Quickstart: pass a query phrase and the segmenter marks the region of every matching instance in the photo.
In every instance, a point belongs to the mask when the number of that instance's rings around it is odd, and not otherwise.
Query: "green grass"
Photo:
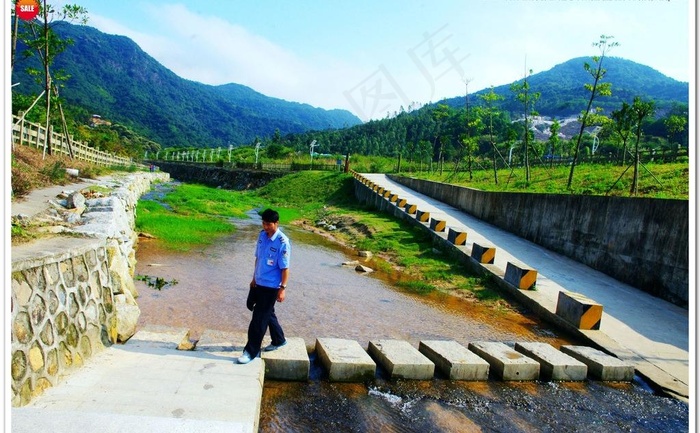
[[[337,172],[308,171],[295,173],[279,178],[256,190],[241,192],[217,189],[199,185],[182,184],[162,200],[173,209],[168,209],[159,203],[140,200],[137,211],[137,229],[155,235],[168,248],[186,251],[196,246],[209,244],[217,238],[235,230],[228,218],[242,218],[252,209],[274,208],[279,212],[281,222],[288,224],[300,220],[316,220],[344,221],[348,227],[333,232],[334,236],[359,250],[370,250],[376,255],[371,265],[408,291],[424,294],[439,290],[460,292],[473,299],[490,304],[503,305],[497,289],[488,279],[468,274],[464,268],[434,249],[429,235],[416,227],[386,214],[359,205],[355,200],[353,180],[350,175]],[[539,193],[572,194],[565,189],[570,167],[534,167],[531,172],[531,181],[526,183],[524,169],[499,171],[499,185],[494,184],[492,171],[475,171],[471,182],[468,173],[421,174],[403,174],[478,188],[483,190]],[[688,199],[689,190],[689,163],[647,164],[646,168],[655,176],[642,169],[639,186],[640,196],[647,197]],[[573,193],[628,196],[632,172],[627,172],[611,190],[624,168],[608,165],[583,165],[576,168]]]
[[[531,167],[530,183],[526,182],[526,174],[524,168],[498,170],[498,184],[494,183],[493,171],[475,170],[471,181],[467,172],[452,173],[446,165],[442,175],[437,172],[430,173],[424,172],[417,173],[403,172],[402,175],[461,185],[488,191],[566,194],[629,196],[633,177],[633,168],[629,168],[625,173],[626,166],[593,164],[586,164],[575,167],[571,191],[566,189],[571,166],[541,167]],[[639,167],[638,190],[637,197],[689,199],[689,178],[690,168],[687,162],[665,164],[649,163]]]

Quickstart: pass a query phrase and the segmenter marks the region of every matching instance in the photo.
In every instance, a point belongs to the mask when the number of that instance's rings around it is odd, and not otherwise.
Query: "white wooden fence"
[[[50,134],[47,134],[46,128],[40,125],[25,120],[17,116],[13,115],[12,141],[13,149],[16,144],[32,146],[38,149],[43,149],[49,137],[52,151],[52,155],[65,155],[70,157],[69,143],[64,135],[55,133],[50,126]],[[90,147],[85,143],[73,140],[71,146],[74,158],[105,166],[129,166],[134,164],[133,159],[113,155],[109,153]]]

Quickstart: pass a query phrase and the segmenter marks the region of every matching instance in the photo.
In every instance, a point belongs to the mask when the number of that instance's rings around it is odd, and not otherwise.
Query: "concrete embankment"
[[[689,205],[687,200],[519,193],[493,193],[444,183],[391,175],[390,179],[420,193],[450,205],[475,217],[544,247],[583,263],[620,281],[686,308],[689,301]]]
[[[204,164],[192,164],[161,161],[156,161],[161,170],[166,171],[170,174],[172,178],[180,181],[204,184],[208,186],[225,188],[238,191],[262,187],[274,179],[282,176],[287,173],[281,172],[280,173],[256,170],[234,170],[218,167],[213,164],[208,165]]]
[[[11,322],[12,406],[24,405],[48,388],[54,386],[68,373],[107,345],[130,338],[134,334],[140,311],[135,299],[138,295],[133,282],[137,234],[134,230],[136,205],[139,197],[150,188],[152,182],[169,180],[168,173],[135,173],[126,175],[115,175],[92,181],[42,190],[12,205],[13,222],[26,226],[28,230],[45,232],[49,234],[31,242],[11,247]]]

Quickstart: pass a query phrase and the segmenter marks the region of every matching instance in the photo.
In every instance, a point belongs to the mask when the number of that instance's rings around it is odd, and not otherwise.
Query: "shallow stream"
[[[593,381],[580,383],[502,382],[492,379],[486,382],[457,382],[438,377],[430,381],[387,380],[381,369],[373,382],[362,384],[329,383],[312,352],[311,381],[304,383],[265,381],[260,422],[260,432],[543,432],[581,431],[592,432],[655,432],[688,431],[688,405],[672,399],[656,396],[640,380],[630,384],[609,384]],[[407,340],[415,347],[423,339],[452,339],[466,346],[470,341],[540,341],[558,347],[563,344],[584,344],[552,329],[527,312],[499,311],[448,295],[415,295],[393,288],[380,273],[360,274],[341,263],[358,259],[349,251],[316,235],[291,227],[282,227],[292,241],[291,273],[285,302],[277,304],[276,312],[287,336],[304,338],[310,353],[318,337],[332,337],[356,340],[365,348],[370,340],[386,338]],[[245,333],[250,317],[244,302],[252,275],[254,242],[261,223],[255,214],[250,220],[236,220],[237,231],[209,247],[187,253],[175,253],[161,250],[151,241],[139,240],[137,274],[172,282],[156,290],[142,281],[137,283],[141,313],[139,325],[155,324],[190,328],[193,341],[206,329]]]

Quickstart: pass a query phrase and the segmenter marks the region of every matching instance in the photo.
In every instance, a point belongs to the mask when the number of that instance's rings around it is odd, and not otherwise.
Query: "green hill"
[[[83,107],[109,121],[123,124],[165,146],[224,147],[251,143],[258,137],[272,136],[277,129],[283,134],[359,125],[361,120],[346,110],[326,110],[299,103],[268,97],[242,85],[234,84],[211,86],[181,78],[163,66],[147,54],[128,37],[105,34],[91,27],[59,22],[53,28],[61,38],[71,38],[75,43],[56,58],[53,70],[62,70],[71,77],[66,82],[61,94],[68,104]],[[12,82],[22,84],[13,88],[13,92],[25,94],[39,94],[42,90],[26,72],[30,60],[22,60],[23,46],[19,46],[16,66],[13,71]]]

